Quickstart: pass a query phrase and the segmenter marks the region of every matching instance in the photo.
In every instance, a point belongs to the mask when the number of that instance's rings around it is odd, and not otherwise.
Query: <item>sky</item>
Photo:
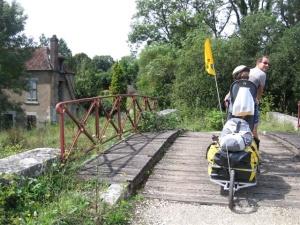
[[[97,55],[111,55],[116,61],[123,56],[131,54],[127,41],[130,28],[131,19],[135,12],[135,0],[46,0],[15,0],[15,1],[21,5],[27,18],[24,31],[27,37],[32,37],[36,42],[42,33],[47,37],[51,37],[55,34],[59,38],[64,39],[73,55],[84,52],[91,58]],[[6,2],[12,2],[12,0]]]

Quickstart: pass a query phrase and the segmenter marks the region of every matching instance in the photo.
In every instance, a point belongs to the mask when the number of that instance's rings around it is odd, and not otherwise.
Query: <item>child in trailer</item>
[[[246,66],[242,65],[241,65],[239,66],[238,66],[234,69],[232,74],[233,78],[234,81],[242,79],[248,80],[249,78],[249,76],[250,68]],[[228,108],[230,104],[230,92],[228,92],[224,99],[224,106],[225,104],[226,108]]]
[[[248,121],[247,116],[253,115],[252,120],[252,122],[257,120],[256,119],[258,118],[258,114],[256,108],[255,109],[256,104],[254,104],[256,100],[250,95],[250,91],[249,93],[244,92],[236,97],[235,102],[233,105],[231,102],[230,92],[228,92],[224,99],[224,103],[227,108],[229,112],[228,115],[228,119],[233,118],[231,117],[243,119],[247,121]],[[246,66],[242,65],[236,67],[233,71],[232,75],[234,81],[241,80],[248,80],[249,76],[250,68]],[[250,124],[251,131],[253,131],[253,123],[250,122],[249,126]],[[258,147],[259,147],[255,137],[254,139],[256,143],[258,149]]]

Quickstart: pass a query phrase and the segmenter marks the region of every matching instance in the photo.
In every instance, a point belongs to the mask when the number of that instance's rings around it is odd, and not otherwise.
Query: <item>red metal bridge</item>
[[[71,152],[80,151],[89,151],[95,148],[99,145],[109,141],[114,138],[118,138],[121,139],[123,135],[129,131],[138,132],[138,127],[144,112],[149,111],[157,110],[157,99],[145,96],[137,95],[130,95],[124,94],[119,95],[101,96],[67,101],[61,102],[56,105],[56,110],[59,114],[60,136],[61,159],[64,160],[68,158]]]

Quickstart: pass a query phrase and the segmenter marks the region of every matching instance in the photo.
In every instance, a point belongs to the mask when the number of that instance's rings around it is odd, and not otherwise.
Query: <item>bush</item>
[[[181,120],[178,114],[173,112],[167,115],[161,116],[154,112],[144,112],[142,116],[142,123],[140,129],[143,132],[159,131],[166,130],[174,129],[178,127],[180,123]]]
[[[7,131],[7,138],[4,143],[4,145],[18,145],[16,144],[22,145],[26,145],[26,141],[24,137],[24,131],[19,128],[12,128]]]
[[[222,122],[222,118],[224,115],[219,111],[215,109],[210,109],[206,111],[205,116],[205,128],[209,130],[221,130],[223,126]]]

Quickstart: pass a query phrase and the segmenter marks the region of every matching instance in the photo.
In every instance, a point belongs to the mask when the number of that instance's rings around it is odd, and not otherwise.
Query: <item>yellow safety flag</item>
[[[214,62],[212,53],[210,40],[207,38],[205,41],[204,49],[205,61],[205,68],[209,75],[216,76],[216,72],[214,66]]]

